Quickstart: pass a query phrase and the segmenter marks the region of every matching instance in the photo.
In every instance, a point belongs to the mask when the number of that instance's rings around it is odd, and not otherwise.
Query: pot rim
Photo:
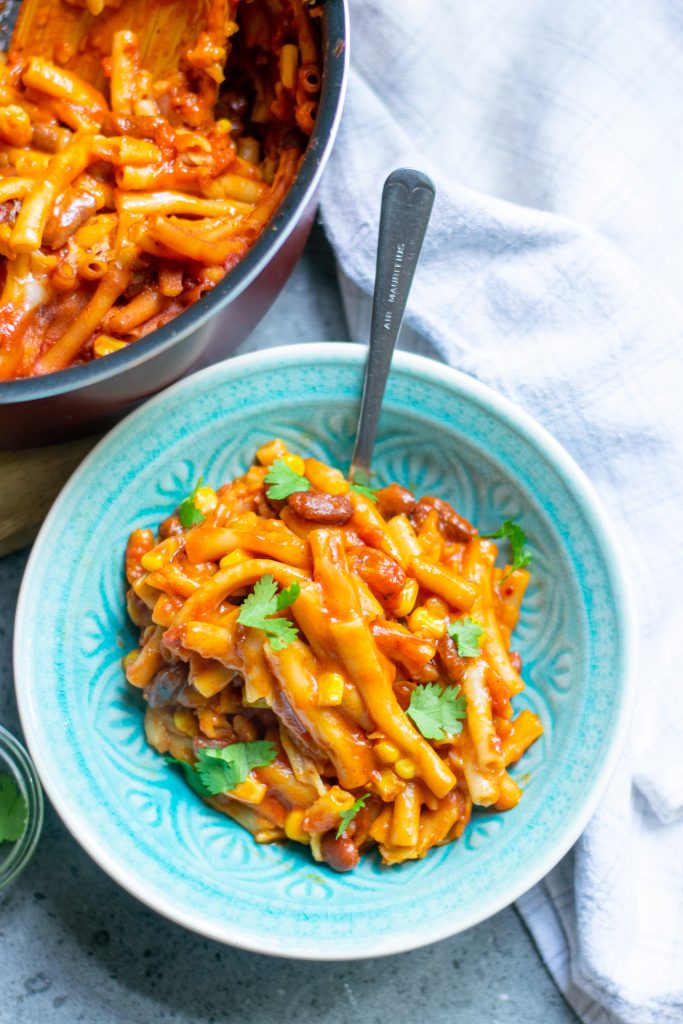
[[[120,375],[150,360],[157,354],[170,349],[214,317],[240,295],[262,272],[285,243],[299,222],[299,218],[316,191],[338,130],[346,92],[349,57],[349,23],[348,0],[325,0],[323,7],[323,82],[318,117],[296,178],[273,218],[242,261],[213,289],[171,322],[126,348],[100,359],[41,376],[0,382],[0,406],[27,402],[84,389]]]

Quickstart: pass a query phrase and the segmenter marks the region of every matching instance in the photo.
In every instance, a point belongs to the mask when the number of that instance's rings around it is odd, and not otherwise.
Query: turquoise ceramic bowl
[[[505,814],[477,813],[463,840],[431,852],[424,860],[388,870],[368,855],[355,872],[341,876],[312,861],[302,846],[258,846],[237,825],[202,804],[144,740],[142,701],[124,682],[120,660],[136,639],[125,615],[122,555],[131,528],[156,525],[189,492],[199,473],[214,486],[245,470],[259,445],[273,436],[343,468],[349,464],[366,352],[353,345],[321,344],[278,349],[243,357],[206,369],[159,395],[116,427],[87,458],[59,496],[36,542],[23,583],[16,622],[15,675],[24,732],[45,789],[67,826],[92,857],[125,888],[164,915],[211,938],[265,953],[316,959],[358,958],[408,950],[463,930],[501,909],[539,880],[569,848],[585,826],[614,767],[627,724],[634,631],[625,583],[609,527],[585,478],[553,439],[512,404],[466,376],[419,357],[397,354],[382,415],[375,462],[379,482],[397,480],[423,493],[437,493],[488,532],[507,517],[519,517],[531,541],[534,575],[516,638],[528,687],[515,703],[539,713],[546,730],[516,771],[525,791],[519,807]]]

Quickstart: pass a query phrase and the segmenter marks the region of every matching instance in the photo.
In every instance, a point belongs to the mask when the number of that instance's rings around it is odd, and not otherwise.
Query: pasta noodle
[[[522,687],[519,656],[508,651],[529,574],[523,568],[495,569],[497,547],[440,499],[420,499],[395,483],[374,493],[354,490],[339,471],[313,459],[302,460],[277,439],[258,450],[256,463],[243,476],[215,490],[199,485],[157,531],[135,529],[127,547],[128,610],[140,633],[140,646],[123,659],[128,681],[145,693],[145,729],[151,746],[183,763],[201,794],[213,807],[235,819],[261,842],[289,840],[308,845],[314,858],[340,871],[355,868],[363,851],[375,845],[388,865],[424,857],[432,847],[455,840],[467,826],[473,805],[505,812],[517,804],[523,791],[507,770],[543,732],[538,717],[526,709],[515,718],[510,700]],[[217,759],[231,764],[246,757],[241,772],[215,780]],[[161,301],[157,291],[146,302]]]
[[[179,48],[175,68],[163,59],[164,4],[151,0],[146,16],[133,1],[87,0],[82,24],[95,17],[86,47],[60,46],[60,18],[48,27],[38,13],[43,41],[53,42],[54,59],[23,55],[32,15],[21,16],[6,62],[0,65],[0,287],[4,292],[0,314],[0,380],[49,373],[116,352],[173,319],[225,276],[242,259],[272,217],[295,178],[314,120],[321,75],[316,20],[298,0],[204,0],[205,31],[193,30],[183,44],[178,25],[169,34],[167,53]],[[61,16],[68,35],[78,27],[80,15],[66,7]],[[63,314],[72,312],[73,293],[81,297],[76,321]],[[24,8],[35,9],[38,0],[26,0]]]

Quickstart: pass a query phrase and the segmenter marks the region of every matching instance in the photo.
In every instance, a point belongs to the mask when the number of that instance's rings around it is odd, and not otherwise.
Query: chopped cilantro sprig
[[[205,788],[213,795],[230,792],[247,779],[251,771],[256,768],[270,765],[275,759],[277,752],[275,745],[269,741],[258,740],[244,743],[234,743],[222,748],[199,748],[196,770]]]
[[[277,757],[277,749],[271,741],[257,741],[233,743],[224,747],[200,748],[197,752],[197,761],[194,767],[186,762],[170,757],[166,757],[167,763],[179,765],[182,769],[187,783],[198,795],[204,798],[230,792],[247,779],[251,771],[256,768],[270,765]]]
[[[277,459],[271,465],[265,477],[265,483],[270,485],[266,492],[267,497],[274,500],[282,500],[287,498],[292,494],[310,489],[310,482],[306,477],[297,473],[288,466],[283,459]]]
[[[461,722],[466,716],[466,701],[459,687],[441,687],[438,683],[419,684],[412,692],[409,706],[406,713],[412,720],[422,735],[427,739],[442,740],[449,736],[457,736],[462,730]]]
[[[369,798],[371,794],[367,793],[357,799],[352,806],[346,810],[341,812],[340,819],[340,823],[336,835],[338,840],[361,809],[362,809]]]
[[[519,524],[508,518],[496,532],[482,536],[488,539],[506,539],[510,542],[512,557],[511,566],[507,573],[502,577],[501,582],[514,571],[530,564],[532,555],[525,546],[527,540],[525,532]]]
[[[253,628],[262,629],[274,650],[282,650],[297,638],[298,628],[287,618],[272,618],[276,613],[290,607],[300,594],[300,584],[295,581],[288,587],[277,593],[277,584],[272,575],[266,574],[255,584],[253,593],[246,598],[240,609],[238,620],[240,624]]]
[[[469,616],[449,623],[448,633],[455,642],[458,654],[462,657],[478,657],[481,651],[481,643],[484,632],[483,627]]]
[[[181,524],[184,528],[188,528],[203,522],[205,518],[204,514],[195,506],[195,496],[202,484],[203,478],[201,475],[197,481],[190,495],[183,500],[179,506],[178,513]]]

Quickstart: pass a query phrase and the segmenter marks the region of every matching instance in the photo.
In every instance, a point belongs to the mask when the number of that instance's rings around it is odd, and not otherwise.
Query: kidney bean
[[[0,223],[13,225],[21,209],[21,202],[15,199],[6,201],[0,204]]]
[[[461,682],[466,666],[465,660],[458,653],[456,643],[448,634],[439,640],[437,646],[437,654],[444,670],[451,680],[456,683]]]
[[[337,840],[335,832],[328,832],[322,837],[321,846],[321,852],[324,859],[331,868],[338,872],[348,872],[358,865],[360,858],[359,851],[352,839],[344,835]]]
[[[416,506],[416,500],[412,492],[396,483],[392,483],[376,492],[377,501],[379,510],[386,519],[399,514],[410,514]]]
[[[184,687],[187,681],[188,668],[185,664],[165,665],[157,672],[152,680],[144,689],[144,696],[150,707],[155,708],[165,707],[176,703],[179,693]]]
[[[220,108],[224,110],[229,118],[245,118],[249,111],[249,99],[241,92],[235,89],[226,89],[221,92],[218,103]]]
[[[386,598],[398,593],[404,586],[406,579],[406,571],[392,557],[371,547],[363,546],[358,549],[351,549],[348,554],[349,563],[359,575],[378,596]]]
[[[196,689],[192,683],[188,681],[178,692],[177,697],[177,703],[186,708],[190,709],[205,708],[209,703],[209,699],[205,697]]]
[[[353,513],[353,508],[348,495],[329,495],[313,490],[305,491],[295,492],[288,497],[287,501],[291,508],[304,520],[327,525],[340,525],[348,521]]]
[[[160,538],[165,539],[179,534],[183,532],[183,528],[179,518],[175,514],[166,519],[160,524],[158,533]]]
[[[475,527],[457,513],[449,503],[438,498],[430,496],[424,496],[417,504],[412,513],[413,523],[418,530],[432,509],[437,511],[440,531],[446,539],[452,541],[465,542],[471,540],[478,532]]]
[[[270,519],[277,518],[280,511],[286,502],[282,501],[278,502],[272,499],[268,499],[265,494],[259,494],[256,500],[256,513],[263,518]]]
[[[394,693],[399,704],[403,711],[407,710],[410,704],[411,698],[416,685],[414,682],[402,680],[394,684]]]
[[[98,205],[97,199],[85,190],[69,188],[57,202],[43,232],[43,244],[49,249],[58,249],[65,245],[71,235],[97,211]]]

